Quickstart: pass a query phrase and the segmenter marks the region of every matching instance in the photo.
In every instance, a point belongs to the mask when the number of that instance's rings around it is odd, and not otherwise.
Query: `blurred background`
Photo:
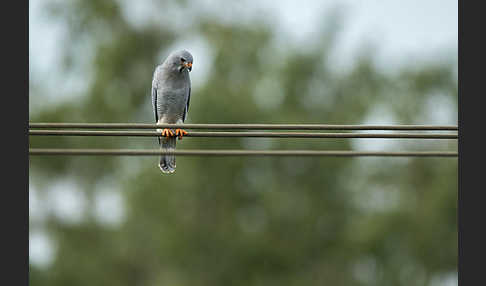
[[[29,162],[29,277],[31,285],[444,285],[457,285],[457,158],[338,158],[178,157],[176,174],[161,175],[156,157],[31,156]],[[191,105],[186,123],[299,123],[350,124],[457,124],[457,1],[432,0],[262,1],[228,1],[30,0],[29,5],[29,121],[34,122],[88,122],[153,123],[150,93],[153,70],[173,49],[188,49],[194,56]],[[189,138],[178,142],[178,149],[304,149],[389,151],[412,150],[457,150],[456,140],[337,139]],[[156,138],[86,137],[29,137],[30,148],[157,148]]]

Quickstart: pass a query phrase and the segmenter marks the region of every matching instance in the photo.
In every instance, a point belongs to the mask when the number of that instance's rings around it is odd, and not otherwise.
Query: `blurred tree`
[[[457,272],[457,248],[457,160],[413,158],[391,159],[353,158],[242,158],[180,157],[176,174],[165,176],[158,171],[156,158],[92,157],[34,157],[30,157],[30,173],[40,191],[46,190],[54,180],[70,178],[87,194],[93,209],[96,193],[103,191],[100,182],[111,182],[110,188],[120,193],[126,204],[126,220],[118,227],[107,227],[90,215],[79,224],[68,224],[51,215],[45,226],[56,243],[56,258],[46,270],[30,264],[30,285],[323,285],[428,285],[434,276]],[[391,74],[381,72],[374,66],[370,55],[365,53],[353,69],[346,73],[336,73],[328,63],[335,36],[323,23],[322,39],[311,50],[282,50],[275,46],[275,32],[263,23],[224,22],[207,16],[193,17],[190,27],[179,30],[153,23],[136,27],[127,20],[118,1],[75,0],[67,2],[53,1],[49,7],[51,14],[68,26],[70,38],[66,45],[65,69],[67,73],[79,63],[87,41],[95,53],[90,66],[91,79],[83,96],[43,110],[29,119],[36,122],[152,122],[150,90],[152,72],[181,33],[193,33],[201,36],[208,42],[213,59],[206,81],[193,91],[188,123],[223,123],[240,122],[353,124],[362,122],[379,106],[393,114],[393,123],[420,124],[429,110],[426,103],[431,98],[448,98],[457,105],[457,85],[451,63],[417,66]],[[190,138],[179,143],[179,149],[205,148],[352,149],[350,140],[213,139]],[[156,139],[104,138],[48,138],[30,137],[30,147],[97,148],[156,148]],[[168,1],[167,6],[190,12],[198,7]],[[431,145],[401,142],[396,147],[424,148]],[[456,148],[456,144],[440,142],[439,148]],[[171,12],[160,9],[160,17],[168,17]]]

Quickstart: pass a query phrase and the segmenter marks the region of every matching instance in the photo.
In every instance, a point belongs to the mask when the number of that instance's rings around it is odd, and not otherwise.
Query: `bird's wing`
[[[155,122],[158,123],[158,114],[157,97],[157,89],[152,82],[152,91],[151,89],[152,102],[154,113],[155,118]],[[159,146],[161,142],[160,137],[156,137],[158,138]]]
[[[155,120],[156,124],[158,122],[158,118],[157,103],[157,91],[156,87],[152,84],[152,89],[151,93],[152,99],[152,103],[154,112]]]
[[[186,119],[189,107],[191,92],[191,87],[189,87],[187,99],[184,111],[183,118],[183,123]]]

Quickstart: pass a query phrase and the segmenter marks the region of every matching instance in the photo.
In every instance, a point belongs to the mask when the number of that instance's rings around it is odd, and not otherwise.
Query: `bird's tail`
[[[176,166],[176,160],[175,155],[160,155],[159,167],[163,173],[171,173],[175,172]],[[164,151],[171,151],[175,150],[176,146],[176,141],[177,137],[161,137],[160,140],[160,149]]]

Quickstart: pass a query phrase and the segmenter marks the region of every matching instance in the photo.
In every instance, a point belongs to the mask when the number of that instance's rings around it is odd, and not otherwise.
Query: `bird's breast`
[[[185,107],[185,97],[184,95],[186,91],[183,88],[179,89],[163,89],[163,87],[160,91],[160,97],[157,103],[157,109],[158,109],[161,121],[167,123],[176,123],[182,119]]]

